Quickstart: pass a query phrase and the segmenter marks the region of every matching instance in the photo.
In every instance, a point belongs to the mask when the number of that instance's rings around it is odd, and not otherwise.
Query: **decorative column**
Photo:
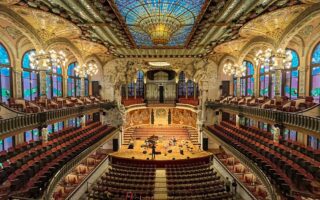
[[[259,71],[260,65],[257,65],[256,70],[255,68],[254,79],[254,91],[253,95],[256,97],[259,97],[260,95],[260,84]]]
[[[282,54],[280,53],[276,53],[274,58],[275,66],[274,65],[275,73],[275,96],[277,97],[281,97],[282,95],[282,70],[284,69],[284,65],[283,63],[284,59]]]
[[[237,93],[236,91],[237,97],[239,97],[241,96],[240,90],[241,86],[240,81],[241,80],[240,77],[237,77],[237,83],[236,88],[237,86]]]
[[[239,115],[236,115],[236,127],[239,128],[240,128],[240,119]]]
[[[22,98],[23,94],[22,96],[22,84],[21,80],[22,74],[22,69],[20,68],[12,68],[13,72],[13,77],[15,88],[14,86],[15,90],[15,91],[11,96],[18,98]]]
[[[200,85],[201,95],[200,103],[201,109],[201,115],[200,119],[197,124],[198,126],[199,137],[198,138],[200,146],[201,144],[201,149],[203,149],[203,133],[202,128],[204,124],[206,119],[205,120],[206,106],[206,102],[208,94],[208,81],[201,81]]]
[[[40,82],[40,96],[46,96],[46,71],[41,71],[39,72]]]
[[[68,95],[68,76],[65,74],[63,77],[63,97],[67,97]]]
[[[44,127],[39,131],[41,131],[42,143],[47,143],[48,139],[48,131],[47,126],[45,129]]]
[[[298,71],[299,69],[299,85],[298,96],[305,97],[306,95],[306,78],[307,70],[306,66],[301,66],[300,64]]]
[[[81,77],[80,82],[81,89],[80,90],[80,96],[85,96],[85,82],[84,77]]]
[[[281,131],[279,127],[275,127],[274,125],[272,126],[273,132],[273,139],[274,143],[279,143],[279,139],[280,133]]]
[[[86,117],[84,114],[81,118],[81,120],[80,124],[83,129],[86,125]]]

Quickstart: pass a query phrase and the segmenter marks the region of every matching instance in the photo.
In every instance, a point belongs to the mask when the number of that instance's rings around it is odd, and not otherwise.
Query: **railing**
[[[241,197],[244,199],[249,199],[247,198],[245,198],[248,197],[250,197],[250,199],[254,200],[258,200],[257,199],[248,189],[241,181],[240,182],[237,176],[236,176],[231,172],[230,171],[216,156],[213,157],[214,161],[214,162],[218,163],[231,177],[237,180],[238,185],[239,185],[241,190],[245,192],[245,194],[244,194],[243,194],[238,190],[238,193],[242,194],[243,196]],[[217,166],[215,163],[214,166]],[[243,197],[245,195],[246,195],[247,196]]]
[[[82,115],[88,112],[92,111],[96,109],[109,109],[115,107],[115,103],[113,102],[104,103],[105,103],[78,106],[53,110],[51,110],[39,113],[30,113],[32,114],[27,113],[10,118],[6,119],[0,119],[0,135],[15,131],[19,131],[18,130],[23,128],[39,126],[43,125],[48,124],[52,121],[58,120],[62,118],[66,118],[70,116],[78,115]]]
[[[270,197],[271,197],[271,200],[275,200],[277,199],[277,195],[273,186],[267,177],[259,167],[253,162],[243,154],[236,149],[225,142],[205,128],[204,130],[207,134],[209,137],[213,137],[216,140],[221,144],[229,151],[240,160],[242,164],[251,169],[256,176],[261,180],[262,184],[266,187]]]
[[[112,138],[110,137],[118,131],[120,131],[117,129],[106,135],[103,139],[99,140],[100,141],[96,143],[86,149],[77,156],[63,166],[55,175],[50,182],[46,191],[45,191],[42,199],[43,199],[47,200],[52,198],[53,193],[56,186],[63,177],[65,176],[75,167],[84,159],[94,150],[98,148],[101,145],[106,142],[107,139]]]
[[[295,126],[306,129],[306,130],[318,132],[320,133],[320,118],[313,117],[302,115],[302,114],[286,112],[275,110],[258,108],[256,107],[243,106],[239,105],[228,104],[213,102],[207,102],[207,106],[208,108],[225,110],[228,111],[228,110],[233,111],[246,116],[254,116],[258,118],[274,121],[275,123],[280,124]]]

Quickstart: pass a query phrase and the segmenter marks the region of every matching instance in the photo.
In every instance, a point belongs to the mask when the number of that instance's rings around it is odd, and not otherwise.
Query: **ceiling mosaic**
[[[246,38],[255,37],[258,32],[262,32],[266,36],[270,36],[269,32],[276,36],[281,32],[272,30],[273,24],[280,24],[286,19],[273,13],[284,8],[314,3],[314,0],[247,0],[243,1],[229,0],[69,0],[65,1],[59,0],[0,0],[0,4],[8,5],[36,29],[41,37],[48,39],[55,37],[65,37],[69,39],[82,39],[105,46],[110,55],[121,58],[126,57],[158,58],[173,57],[204,57],[213,55],[215,47],[224,43],[240,39],[240,35]],[[266,14],[271,14],[266,23],[266,30],[254,29],[250,26],[250,22]],[[283,13],[288,16],[291,22],[304,10],[300,8],[291,13]],[[216,49],[229,49],[224,51],[229,51],[232,45],[237,45],[242,43],[235,42],[225,46],[221,46]],[[33,10],[47,12],[47,15]],[[272,18],[281,17],[277,21]],[[20,6],[21,10],[13,7]],[[39,18],[41,22],[34,22]],[[53,24],[53,28],[49,27]]]
[[[184,47],[192,32],[205,10],[208,0],[161,0],[163,1],[155,0],[146,0],[142,1],[138,0],[115,0],[113,5],[117,6],[115,11],[121,13],[120,20],[124,21],[135,43],[139,47],[154,47],[160,46],[177,47],[177,46]]]

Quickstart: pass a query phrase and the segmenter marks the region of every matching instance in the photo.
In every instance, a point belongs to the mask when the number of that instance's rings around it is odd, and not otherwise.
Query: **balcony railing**
[[[52,122],[57,121],[62,118],[66,118],[74,116],[79,116],[90,112],[97,111],[101,109],[110,109],[115,107],[117,105],[113,102],[103,102],[105,103],[86,105],[82,106],[78,106],[47,111],[39,113],[30,113],[32,114],[26,113],[22,115],[20,112],[17,116],[10,118],[4,119],[0,119],[0,136],[4,134],[11,133],[9,132],[19,131],[19,129],[23,129],[35,127],[38,127],[42,125],[49,124]]]
[[[232,111],[241,114],[245,116],[253,116],[257,118],[274,121],[275,123],[280,124],[295,126],[311,131],[318,132],[320,133],[320,118],[312,117],[303,115],[299,113],[293,113],[275,110],[258,108],[256,107],[243,106],[239,105],[227,104],[215,102],[207,102],[207,107],[210,108],[215,109],[219,109],[223,111]]]

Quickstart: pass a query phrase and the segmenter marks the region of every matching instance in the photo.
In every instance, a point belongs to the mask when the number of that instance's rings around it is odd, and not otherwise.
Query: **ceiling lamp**
[[[55,50],[43,51],[45,50],[41,50],[38,52],[31,52],[29,56],[30,61],[30,65],[31,69],[37,70],[40,71],[50,71],[52,68],[52,66],[60,67],[66,65],[67,60],[66,56],[63,51],[56,52]]]
[[[224,64],[223,69],[224,74],[229,75],[227,76],[232,76],[239,77],[243,76],[246,70],[246,66],[244,65],[236,65],[231,62],[227,62],[229,63]]]
[[[91,61],[93,62],[90,62],[86,65],[78,65],[74,68],[75,72],[75,74],[81,78],[84,78],[88,76],[92,76],[98,73],[98,68],[95,62]]]
[[[159,15],[159,13],[154,13],[154,15],[149,17],[143,18],[139,23],[141,29],[149,35],[154,45],[166,45],[170,40],[173,35],[181,26],[180,21],[179,23],[178,19],[173,16],[165,15]]]
[[[292,55],[291,50],[287,50],[285,51],[281,49],[279,49],[275,52],[274,52],[270,49],[268,49],[264,51],[260,50],[257,53],[254,59],[257,65],[260,65],[265,67],[268,66],[270,67],[270,70],[281,70],[290,68],[292,63]]]

